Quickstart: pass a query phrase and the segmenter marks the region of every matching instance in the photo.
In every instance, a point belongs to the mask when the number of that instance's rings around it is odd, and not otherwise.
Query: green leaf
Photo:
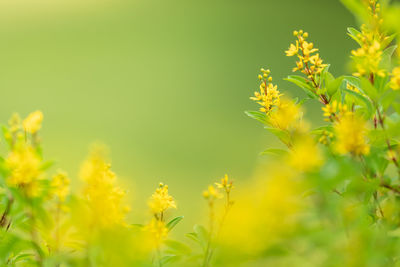
[[[293,83],[299,87],[310,97],[314,99],[319,99],[319,97],[314,91],[314,89],[304,77],[296,75],[290,75],[284,80],[286,80]]]
[[[193,232],[189,233],[186,233],[185,236],[190,239],[196,242],[197,243],[201,244],[201,243],[199,239],[197,234]]]
[[[369,80],[363,77],[360,78],[360,83],[362,91],[370,98],[374,101],[377,101],[379,97],[379,94],[377,90],[371,83]]]
[[[345,77],[339,77],[333,80],[327,79],[326,80],[326,84],[325,84],[327,91],[328,95],[331,97],[336,93],[340,86],[344,78]]]
[[[385,112],[388,108],[389,108],[396,99],[398,94],[398,92],[393,90],[387,90],[382,96],[380,100],[380,102]]]
[[[396,33],[394,34],[393,34],[389,36],[388,37],[387,39],[383,40],[382,45],[381,43],[382,47],[387,47],[394,39],[397,35]]]
[[[358,38],[358,35],[361,34],[357,29],[350,27],[347,28],[348,34],[353,40],[354,40],[361,46],[363,45],[362,41]]]
[[[284,144],[288,144],[290,141],[290,134],[286,131],[276,128],[265,127],[265,129],[273,134],[279,138]]]
[[[357,92],[347,89],[343,89],[345,92],[356,97],[356,99],[360,100],[362,101],[358,103],[365,107],[367,112],[366,115],[367,118],[370,118],[374,111],[373,106],[369,99],[364,96],[361,94]]]
[[[176,217],[167,223],[166,226],[170,232],[184,217],[185,216],[179,216],[177,217]]]
[[[267,118],[265,113],[258,111],[245,111],[245,114],[251,118],[252,118],[262,123],[266,124],[268,123]]]
[[[165,265],[169,263],[173,263],[179,261],[181,257],[176,255],[166,255],[162,257],[160,261],[161,265],[161,266]]]
[[[202,247],[204,250],[207,247],[209,236],[208,232],[203,226],[199,225],[196,224],[193,229],[196,234],[199,241],[199,243]]]
[[[167,240],[163,242],[167,247],[168,248],[167,253],[178,254],[190,254],[191,252],[191,251],[190,247],[183,243],[173,240]]]
[[[276,149],[270,148],[272,149],[266,149],[265,151],[261,152],[261,155],[267,155],[282,156],[287,154],[288,152],[288,151],[281,149]]]
[[[385,49],[382,54],[381,60],[379,64],[379,67],[384,69],[386,70],[390,70],[391,68],[391,61],[393,54],[397,47],[397,45],[393,45]]]

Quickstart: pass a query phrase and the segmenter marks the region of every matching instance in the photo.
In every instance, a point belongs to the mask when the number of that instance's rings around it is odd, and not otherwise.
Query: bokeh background
[[[1,90],[0,121],[6,123],[11,114],[17,110],[23,117],[38,108],[44,112],[45,118],[42,136],[46,158],[56,160],[55,168],[63,168],[69,173],[77,187],[79,167],[92,141],[102,141],[110,147],[114,170],[125,183],[133,201],[132,210],[135,220],[145,219],[146,200],[160,181],[170,184],[170,192],[177,200],[179,209],[175,214],[187,214],[184,227],[188,228],[197,219],[194,211],[203,210],[201,190],[227,172],[238,185],[251,177],[258,164],[266,158],[258,154],[268,146],[276,146],[276,139],[245,115],[243,111],[257,108],[248,98],[258,87],[257,77],[260,67],[271,68],[274,79],[286,95],[303,94],[282,78],[291,73],[295,59],[285,57],[284,51],[293,39],[292,30],[301,28],[310,32],[310,38],[320,50],[323,59],[330,64],[332,73],[337,74],[345,71],[347,59],[354,44],[346,34],[346,27],[355,25],[355,21],[349,12],[337,0],[204,0],[200,1],[184,0],[58,0],[0,0],[0,82]],[[320,122],[320,107],[307,105],[307,113],[316,125]]]

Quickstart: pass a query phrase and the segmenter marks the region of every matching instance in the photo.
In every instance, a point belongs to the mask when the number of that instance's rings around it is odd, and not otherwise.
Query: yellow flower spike
[[[272,77],[269,76],[270,71],[269,69],[265,70],[266,69],[262,68],[261,71],[263,74],[260,80],[261,82],[259,89],[259,92],[254,92],[254,97],[250,97],[250,99],[256,101],[259,105],[263,106],[260,109],[261,112],[265,112],[268,115],[271,111],[273,109],[280,103],[280,99],[281,93],[277,90],[277,86],[272,84]]]
[[[160,214],[166,211],[167,209],[172,208],[177,208],[175,201],[172,196],[169,195],[168,190],[168,186],[163,184],[164,183],[160,183],[158,188],[156,189],[155,193],[153,193],[148,203],[149,206],[153,214]]]
[[[111,171],[111,165],[106,162],[106,152],[105,146],[97,145],[92,147],[89,155],[82,165],[80,172],[80,177],[85,183],[83,190],[83,196],[89,206],[92,216],[93,224],[102,228],[117,225],[125,225],[126,206],[123,203],[123,198],[125,193],[122,189],[115,185],[116,176],[114,172]]]
[[[336,136],[336,141],[335,145],[336,147],[336,151],[342,154],[350,153],[354,155],[364,155],[369,154],[370,147],[367,143],[366,137],[367,131],[366,123],[361,117],[357,117],[353,112],[346,112],[341,116],[339,121],[334,125],[334,129]]]
[[[40,130],[43,118],[43,115],[41,111],[36,111],[29,114],[26,119],[23,120],[23,127],[25,131],[29,133],[34,134],[39,130]]]
[[[302,113],[300,107],[293,102],[293,101],[286,99],[282,99],[277,107],[277,109],[272,112],[271,111],[270,118],[271,124],[275,127],[281,129],[281,130],[285,130],[299,126],[298,123]]]
[[[388,37],[385,32],[381,27],[382,19],[380,16],[380,4],[375,1],[373,2],[366,2],[364,3],[369,11],[369,23],[361,25],[361,33],[356,36],[361,42],[360,48],[356,49],[351,52],[355,65],[356,72],[352,74],[359,77],[362,76],[368,76],[368,78],[373,79],[374,74],[382,77],[386,76],[386,70],[380,67],[380,63],[382,59],[383,51],[386,47]]]
[[[17,132],[17,131],[21,129],[21,119],[18,113],[14,113],[11,117],[8,122],[10,131],[13,134]]]
[[[214,186],[210,185],[209,185],[207,190],[205,191],[203,191],[203,197],[207,199],[212,202],[213,201],[216,199],[219,199],[223,197],[223,196]]]
[[[320,57],[318,53],[315,53],[319,50],[312,43],[305,40],[309,37],[309,33],[301,31],[294,31],[294,36],[298,37],[294,44],[290,44],[289,49],[285,51],[286,55],[290,57],[296,55],[298,59],[296,62],[296,67],[293,68],[293,72],[299,71],[305,75],[317,90],[319,87],[318,81],[318,77],[321,73],[323,69],[327,66]],[[329,103],[325,96],[321,96],[321,100],[324,104]]]
[[[166,226],[165,222],[155,219],[157,218],[152,218],[152,219],[149,224],[144,227],[143,230],[150,234],[151,238],[154,243],[156,247],[160,246],[161,242],[167,238],[168,234],[168,228]]]
[[[59,202],[64,202],[66,197],[69,193],[69,189],[70,181],[67,175],[64,171],[59,170],[55,176],[54,174],[51,184],[53,194],[61,201]]]
[[[233,188],[233,183],[231,180],[230,182],[227,174],[224,174],[226,175],[222,178],[220,183],[215,183],[215,185],[216,185],[218,189],[224,189],[227,193],[231,193],[230,192],[234,187]]]
[[[291,166],[298,170],[303,171],[311,171],[317,168],[323,163],[323,159],[322,154],[318,147],[315,143],[313,139],[307,136],[295,142],[292,149],[290,154],[288,160]]]
[[[5,160],[5,165],[9,172],[9,174],[6,181],[9,186],[19,188],[26,196],[31,197],[37,196],[39,193],[38,181],[41,177],[42,173],[41,168],[41,161],[39,157],[35,151],[31,146],[25,145],[23,142],[13,149]]]

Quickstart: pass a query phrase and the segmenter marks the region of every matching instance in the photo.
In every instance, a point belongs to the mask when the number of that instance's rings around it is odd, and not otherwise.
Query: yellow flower
[[[286,52],[285,50],[286,56],[293,56],[297,54],[299,49],[298,42],[299,41],[296,41],[296,45],[292,44],[290,44],[290,46],[288,50]]]
[[[390,82],[390,87],[394,90],[399,90],[400,88],[400,67],[397,67],[392,70],[392,72]]]
[[[327,65],[322,63],[323,62],[318,53],[315,53],[319,50],[313,46],[314,44],[306,41],[306,38],[308,38],[308,33],[301,30],[299,31],[294,31],[294,34],[297,38],[295,44],[290,44],[289,50],[285,51],[286,55],[290,57],[295,55],[298,57],[298,61],[296,62],[296,66],[293,70],[293,72],[300,71],[304,74],[310,79],[315,81],[315,76],[320,74]]]
[[[165,184],[160,183],[158,188],[156,189],[155,193],[152,194],[151,198],[148,203],[149,206],[153,214],[161,214],[170,208],[176,208],[176,204],[172,196],[169,195],[168,190],[168,185],[163,185]]]
[[[259,75],[259,79],[261,80],[260,88],[259,86],[260,91],[254,93],[254,97],[249,98],[255,101],[260,105],[262,106],[260,109],[261,112],[264,112],[268,115],[275,107],[279,105],[280,101],[280,97],[281,95],[277,88],[277,86],[272,83],[272,77],[269,76],[271,70],[267,70],[261,69],[262,75]]]
[[[321,152],[316,144],[312,138],[308,136],[305,136],[295,142],[292,149],[288,159],[290,165],[297,169],[301,171],[311,171],[320,166],[323,162],[323,158]]]
[[[219,193],[217,189],[214,186],[210,185],[206,191],[203,191],[203,197],[212,201],[216,199],[219,199],[223,197],[221,193]]]
[[[369,153],[370,148],[366,141],[366,136],[367,132],[366,123],[361,117],[356,117],[354,113],[350,112],[340,118],[340,120],[334,126],[336,137],[336,149],[339,153],[343,154],[350,153],[356,155],[364,155]]]
[[[295,126],[299,126],[295,124],[300,120],[301,116],[301,111],[298,105],[296,105],[293,101],[285,99],[283,99],[279,104],[277,108],[274,112],[271,112],[270,117],[271,124],[275,127],[283,130],[287,130],[289,128]]]
[[[346,114],[348,109],[346,104],[339,103],[335,100],[330,103],[332,104],[327,104],[321,109],[324,111],[323,116],[328,118],[325,119],[328,121],[331,119],[336,118],[337,120],[338,116],[342,116]]]
[[[104,227],[121,224],[124,224],[124,219],[125,215],[129,209],[127,205],[122,205],[123,201],[122,200],[125,194],[123,190],[114,185],[117,176],[111,171],[111,165],[105,161],[105,156],[104,147],[100,146],[94,146],[89,155],[82,165],[80,172],[80,178],[86,182],[83,191],[83,195],[89,206],[92,213],[93,221],[99,226]]]
[[[233,183],[231,180],[229,183],[229,179],[227,174],[225,174],[225,176],[221,179],[221,183],[215,183],[215,185],[220,189],[224,189],[228,194],[234,187],[233,188]]]
[[[163,240],[168,236],[168,229],[163,221],[153,218],[150,222],[149,224],[144,227],[144,231],[145,231],[150,234],[151,238],[157,248]]]
[[[9,171],[9,175],[6,180],[8,185],[12,187],[16,187],[21,189],[26,195],[30,197],[37,196],[39,192],[38,181],[41,175],[41,160],[33,148],[24,144],[19,144],[10,152],[8,156],[5,160],[5,165]]]
[[[21,128],[21,119],[18,113],[14,113],[11,118],[10,118],[8,122],[10,131],[13,134],[20,130]]]
[[[386,48],[387,39],[389,38],[385,33],[382,27],[382,19],[380,15],[380,5],[376,0],[364,1],[364,2],[369,12],[369,23],[361,25],[361,33],[356,37],[361,43],[360,48],[356,49],[351,52],[355,64],[356,72],[352,75],[359,76],[370,76],[377,75],[382,77],[386,75],[385,70],[379,66],[382,59],[383,50]]]
[[[52,190],[54,195],[62,202],[64,202],[67,195],[68,195],[69,191],[69,187],[70,181],[66,173],[62,171],[57,171],[59,172],[55,175],[54,175],[52,180],[51,183]]]
[[[30,113],[27,118],[23,120],[23,127],[25,131],[29,133],[34,134],[39,130],[40,130],[42,121],[43,119],[43,115],[41,111],[37,111]]]

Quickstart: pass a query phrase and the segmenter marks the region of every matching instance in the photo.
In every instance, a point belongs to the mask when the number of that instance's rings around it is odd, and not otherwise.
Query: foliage
[[[116,175],[112,170],[103,145],[94,145],[80,170],[81,188],[77,190],[70,189],[70,179],[65,171],[52,169],[52,162],[44,160],[40,137],[43,115],[40,111],[35,111],[22,120],[16,113],[2,129],[7,151],[0,161],[0,266],[283,266],[400,266],[400,259],[397,254],[400,244],[400,104],[400,68],[396,54],[396,33],[400,31],[400,9],[388,1],[366,0],[342,0],[362,24],[359,30],[349,27],[348,34],[360,47],[351,52],[352,73],[336,77],[329,71],[329,64],[324,64],[317,49],[303,30],[294,31],[295,40],[285,54],[297,59],[293,71],[299,74],[285,78],[306,93],[306,99],[290,99],[273,81],[270,69],[261,69],[259,88],[251,98],[261,106],[258,111],[246,111],[247,115],[260,123],[283,143],[286,149],[268,148],[261,154],[269,156],[269,163],[258,170],[254,178],[236,189],[231,179],[226,174],[219,182],[209,186],[203,193],[208,212],[206,226],[195,224],[192,232],[177,240],[171,239],[171,233],[185,217],[171,217],[178,206],[167,185],[160,183],[148,201],[149,218],[143,223],[131,222],[126,215],[131,211]],[[314,129],[306,119],[303,103],[309,99],[319,102],[325,124]]]

